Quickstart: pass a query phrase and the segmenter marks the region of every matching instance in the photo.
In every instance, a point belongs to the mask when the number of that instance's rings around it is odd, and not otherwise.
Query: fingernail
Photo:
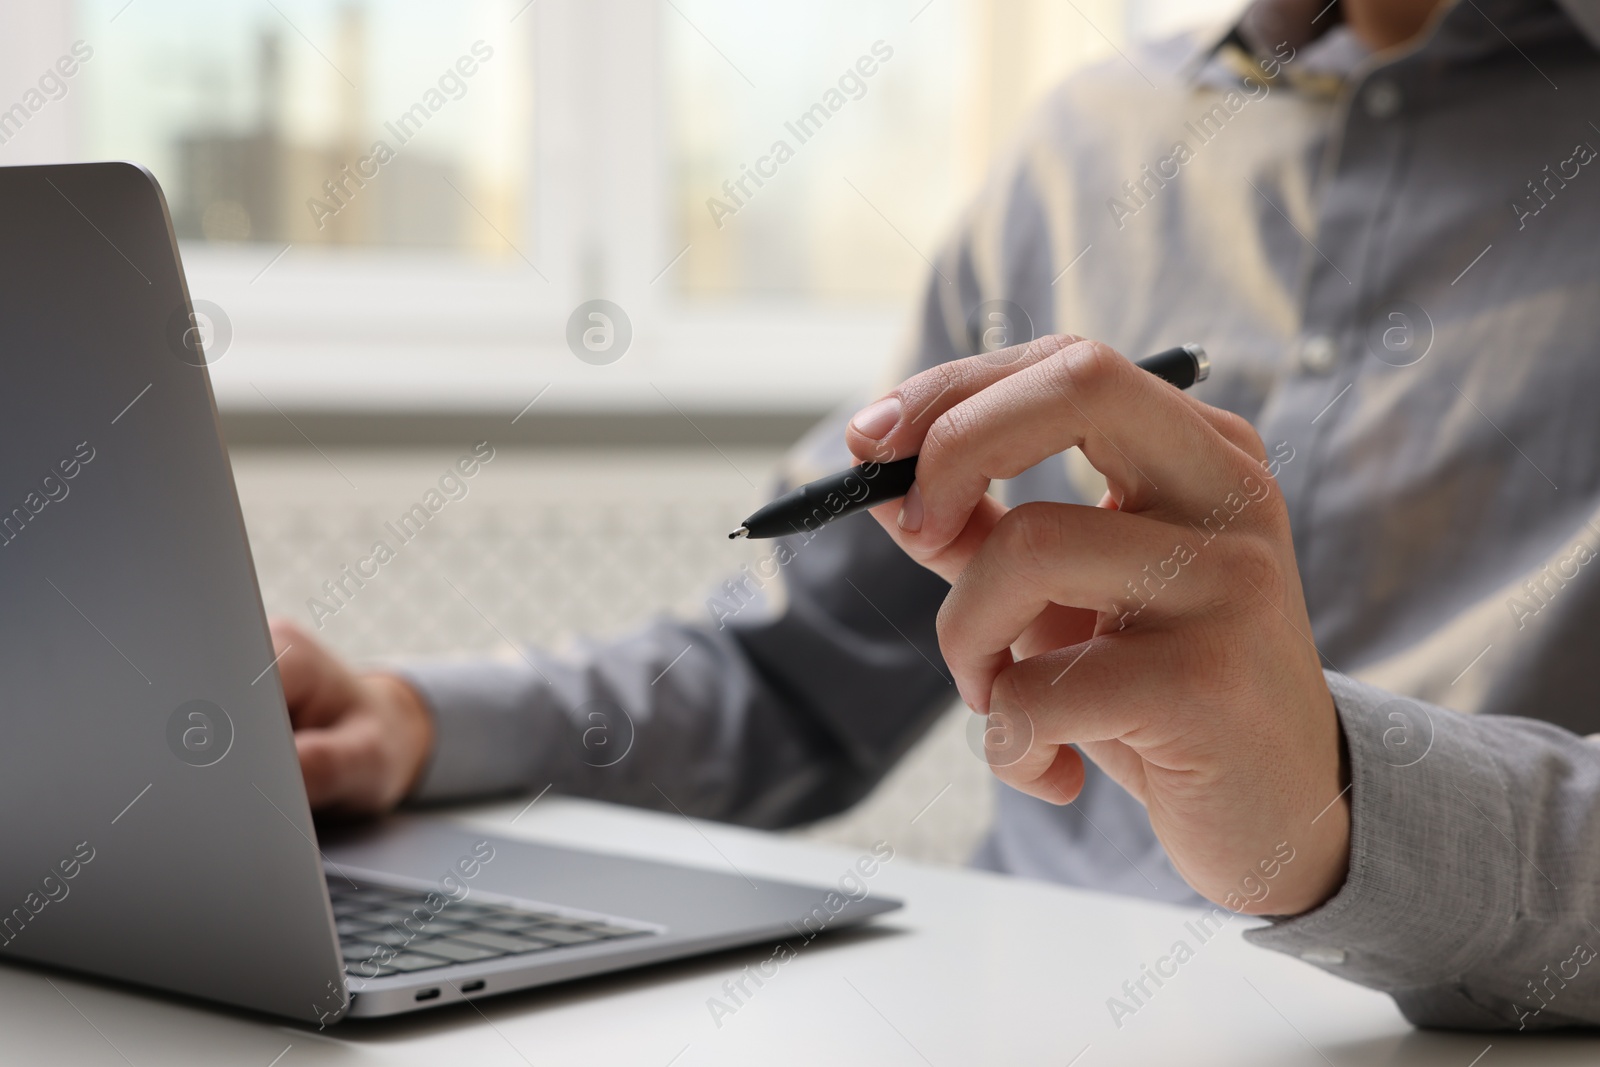
[[[870,405],[856,414],[851,423],[852,427],[859,433],[872,440],[880,440],[887,436],[899,421],[902,411],[902,404],[898,397],[888,397]]]
[[[914,483],[903,499],[898,519],[899,528],[908,533],[914,533],[919,532],[923,521],[923,506],[919,486]]]

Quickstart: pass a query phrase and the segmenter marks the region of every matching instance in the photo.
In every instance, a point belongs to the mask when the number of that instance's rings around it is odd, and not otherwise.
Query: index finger
[[[1083,339],[1070,333],[1043,336],[1028,343],[941,364],[910,377],[881,399],[863,409],[851,420],[846,432],[847,446],[860,459],[881,463],[916,454],[929,428],[946,410],[1008,376],[1048,358]]]
[[[1023,366],[948,406],[935,417],[915,446],[919,454],[914,487],[904,501],[900,522],[905,544],[919,555],[937,551],[958,535],[993,479],[1009,479],[1052,456],[1076,446],[1106,479],[1119,506],[1125,511],[1149,511],[1174,520],[1205,513],[1258,466],[1207,419],[1200,404],[1100,343],[1077,340],[1046,357]],[[912,448],[913,429],[896,447]],[[959,364],[951,364],[951,373],[965,373]]]

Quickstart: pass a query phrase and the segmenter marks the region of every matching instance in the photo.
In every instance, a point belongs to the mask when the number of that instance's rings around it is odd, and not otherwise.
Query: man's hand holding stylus
[[[990,716],[990,766],[1010,786],[1057,804],[1073,801],[1084,783],[1080,750],[1142,801],[1177,870],[1200,894],[1220,903],[1287,842],[1295,858],[1275,872],[1270,893],[1247,911],[1290,915],[1316,907],[1342,885],[1349,860],[1349,810],[1339,722],[1313,645],[1286,512],[1259,436],[1243,418],[1209,407],[1152,376],[1103,345],[1073,337],[1046,337],[1028,345],[945,364],[913,377],[856,416],[846,438],[860,459],[885,461],[919,453],[915,486],[903,501],[874,508],[876,518],[912,557],[953,583],[938,620],[942,651],[967,705]],[[1009,510],[988,494],[988,487],[1077,446],[1111,487],[1100,507],[1032,502]]]

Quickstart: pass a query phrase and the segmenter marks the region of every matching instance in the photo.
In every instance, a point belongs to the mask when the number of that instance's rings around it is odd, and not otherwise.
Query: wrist
[[[1338,726],[1338,774],[1335,799],[1310,813],[1306,849],[1308,862],[1304,866],[1305,878],[1285,897],[1280,899],[1273,913],[1291,916],[1307,913],[1321,906],[1334,897],[1345,884],[1349,871],[1351,844],[1351,774],[1349,750],[1341,722]]]
[[[1304,878],[1299,885],[1287,887],[1290,891],[1281,897],[1269,911],[1275,914],[1290,916],[1305,914],[1320,907],[1335,896],[1344,885],[1348,875],[1350,855],[1350,807],[1348,793],[1343,793],[1321,814],[1314,829],[1321,831],[1311,838],[1305,851]]]

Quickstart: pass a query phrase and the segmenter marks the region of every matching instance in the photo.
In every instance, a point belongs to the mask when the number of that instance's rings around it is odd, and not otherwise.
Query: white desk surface
[[[1395,1064],[1447,1067],[1600,1063],[1600,1038],[1420,1033],[1409,1028],[1388,999],[1241,941],[1242,918],[1202,945],[1184,927],[1193,912],[972,872],[925,868],[899,856],[872,878],[872,892],[903,898],[907,907],[878,919],[868,931],[826,935],[805,946],[719,1027],[707,1005],[727,980],[772,955],[769,945],[396,1019],[342,1024],[317,1032],[245,1014],[22,967],[0,966],[0,1064],[219,1065],[270,1067],[473,1064],[485,1067],[560,1064],[696,1067],[700,1065],[867,1064],[949,1067],[1046,1064],[1055,1067],[1348,1067]],[[816,883],[834,883],[857,858],[852,851],[657,814],[547,796],[512,824],[524,802],[465,810],[451,815],[497,833]],[[1193,957],[1118,1029],[1106,1001],[1181,938],[1196,949]]]

